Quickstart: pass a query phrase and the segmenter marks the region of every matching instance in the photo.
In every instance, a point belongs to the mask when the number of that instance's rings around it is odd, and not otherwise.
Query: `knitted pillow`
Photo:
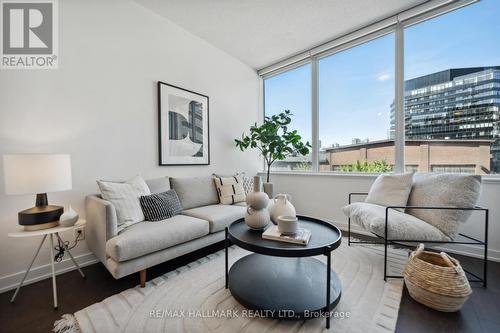
[[[154,194],[140,197],[140,202],[146,221],[161,221],[181,213],[183,209],[179,199],[175,190],[170,190],[158,194]]]

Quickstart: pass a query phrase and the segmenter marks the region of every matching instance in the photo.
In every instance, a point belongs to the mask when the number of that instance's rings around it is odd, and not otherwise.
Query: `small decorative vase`
[[[245,215],[245,222],[249,228],[256,230],[262,230],[269,224],[270,218],[269,212],[267,207],[270,201],[266,193],[260,191],[261,185],[261,179],[258,175],[254,177],[253,191],[247,195],[246,199],[247,207],[247,211]]]
[[[266,208],[268,206],[269,200],[268,196],[263,192],[260,191],[261,185],[261,180],[259,176],[255,176],[254,179],[253,188],[253,192],[249,193],[246,198],[246,200],[247,206],[251,207],[253,209],[258,210]]]
[[[59,222],[61,226],[66,227],[72,226],[78,221],[79,217],[79,215],[73,210],[71,206],[69,206],[68,210],[63,213],[60,217],[60,218]]]
[[[272,220],[274,224],[278,224],[278,216],[296,216],[296,211],[294,206],[290,203],[291,197],[287,194],[277,194],[273,201],[272,207],[269,208],[271,220]]]
[[[264,181],[263,186],[264,192],[268,195],[269,199],[272,199],[273,197],[273,183],[265,182]]]
[[[269,210],[265,209],[256,210],[250,207],[247,207],[247,212],[245,216],[245,222],[250,229],[257,230],[262,230],[269,224],[270,218]]]

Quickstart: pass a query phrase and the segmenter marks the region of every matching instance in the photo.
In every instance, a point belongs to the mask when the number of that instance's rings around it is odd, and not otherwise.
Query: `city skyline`
[[[336,142],[341,145],[351,144],[353,138],[376,140],[387,139],[390,126],[390,106],[394,98],[394,34],[389,34],[375,40],[320,60],[319,65],[319,102],[320,118],[319,137],[324,148]],[[405,29],[405,80],[411,79],[452,68],[467,67],[479,67],[500,65],[500,45],[493,42],[500,27],[500,22],[496,21],[495,12],[500,12],[500,1],[486,0]],[[266,114],[274,114],[289,108],[295,115],[293,125],[306,140],[311,140],[311,119],[310,65],[308,64],[265,81],[265,100]]]

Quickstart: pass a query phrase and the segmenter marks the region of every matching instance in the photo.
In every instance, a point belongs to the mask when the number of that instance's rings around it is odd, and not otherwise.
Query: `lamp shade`
[[[68,190],[72,189],[71,166],[70,155],[66,154],[9,154],[3,156],[3,161],[5,185],[5,192],[10,195],[21,194],[31,194],[53,192]]]

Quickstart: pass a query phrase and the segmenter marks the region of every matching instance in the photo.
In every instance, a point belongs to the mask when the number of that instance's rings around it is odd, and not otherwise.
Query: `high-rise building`
[[[500,173],[500,66],[490,67],[462,68],[450,69],[405,81],[405,135],[408,140],[437,139],[445,140],[478,139],[484,139],[495,140],[491,147],[490,165],[486,167],[493,173]],[[391,107],[391,116],[390,139],[394,138],[395,121],[394,108],[394,103]]]

